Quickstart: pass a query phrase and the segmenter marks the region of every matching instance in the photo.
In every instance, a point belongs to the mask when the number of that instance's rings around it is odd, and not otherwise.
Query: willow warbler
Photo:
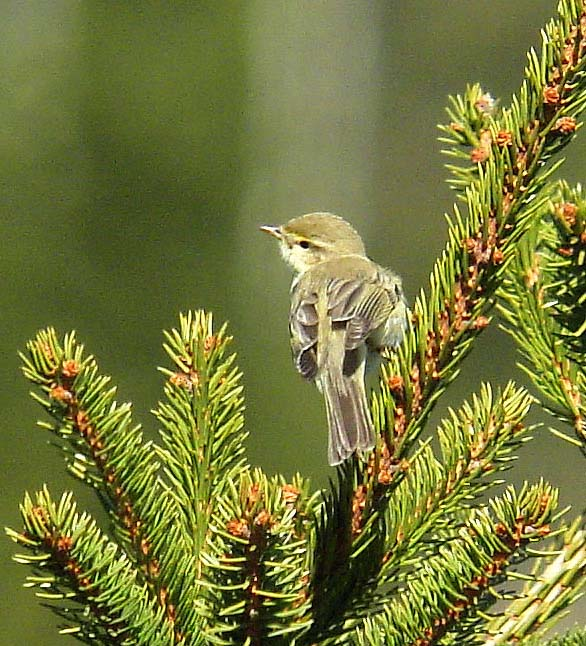
[[[340,464],[357,450],[364,451],[374,447],[375,439],[364,383],[366,363],[379,355],[383,348],[397,346],[401,341],[408,323],[409,312],[398,276],[367,258],[362,239],[350,224],[336,215],[318,212],[299,216],[280,226],[264,225],[260,229],[278,239],[283,257],[293,267],[295,274],[292,285],[289,324],[291,345],[296,368],[306,380],[314,382],[324,395],[329,429],[328,457],[330,465]]]

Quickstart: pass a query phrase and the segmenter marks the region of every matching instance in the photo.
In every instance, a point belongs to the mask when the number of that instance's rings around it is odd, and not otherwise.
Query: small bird
[[[364,451],[375,446],[374,430],[365,390],[366,363],[379,358],[383,348],[398,346],[408,325],[409,312],[399,276],[368,259],[361,237],[351,225],[340,217],[330,213],[316,212],[297,217],[280,226],[266,225],[260,228],[279,240],[282,256],[296,271],[291,288],[291,306],[289,320],[291,347],[296,368],[305,379],[315,383],[324,396],[329,430],[328,457],[330,466],[340,464],[357,450]]]

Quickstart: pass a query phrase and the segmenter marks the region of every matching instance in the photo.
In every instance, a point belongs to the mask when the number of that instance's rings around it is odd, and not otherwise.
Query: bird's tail
[[[364,384],[364,361],[352,374],[346,375],[340,370],[325,371],[320,380],[320,384],[325,400],[329,433],[328,456],[329,464],[333,466],[341,463],[358,449],[362,451],[374,448],[374,432]]]

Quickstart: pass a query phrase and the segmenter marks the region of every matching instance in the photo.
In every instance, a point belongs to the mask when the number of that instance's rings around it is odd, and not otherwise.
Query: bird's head
[[[365,255],[364,245],[359,235],[353,227],[343,219],[330,213],[317,212],[304,215],[295,218],[280,226],[266,225],[259,228],[263,231],[279,239],[282,256],[297,272],[301,273],[313,265],[338,256],[347,255]]]

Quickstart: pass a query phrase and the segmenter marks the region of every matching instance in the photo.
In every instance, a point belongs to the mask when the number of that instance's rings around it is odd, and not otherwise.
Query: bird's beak
[[[269,225],[264,225],[260,227],[260,230],[271,235],[276,238],[280,240],[282,236],[281,230],[279,226]]]

